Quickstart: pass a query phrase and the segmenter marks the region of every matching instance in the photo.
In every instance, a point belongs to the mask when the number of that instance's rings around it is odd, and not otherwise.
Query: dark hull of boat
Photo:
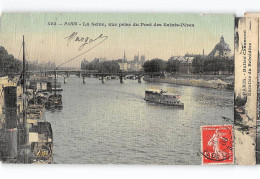
[[[151,103],[159,104],[167,106],[171,106],[180,108],[184,108],[184,103],[176,103],[174,104],[170,103],[160,102],[154,101],[147,99],[144,98],[144,100],[145,100]]]
[[[49,110],[56,109],[61,110],[63,108],[62,97],[63,96],[59,95],[55,94],[56,95],[51,95],[48,100],[48,101],[45,106],[47,107],[45,108]]]
[[[46,102],[46,107],[45,105],[46,109],[50,110],[53,109],[57,109],[61,110],[63,107],[62,103],[60,104],[54,104],[50,102],[48,102],[47,104]]]

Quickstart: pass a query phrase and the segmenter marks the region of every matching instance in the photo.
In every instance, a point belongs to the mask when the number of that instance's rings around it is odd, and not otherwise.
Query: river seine
[[[200,154],[201,144],[201,138],[200,127],[204,125],[216,125],[231,124],[231,121],[223,119],[223,117],[233,120],[233,90],[203,88],[188,86],[183,86],[161,83],[148,83],[143,81],[139,83],[135,80],[125,80],[123,84],[120,84],[119,80],[110,80],[102,84],[98,78],[88,78],[85,84],[82,83],[83,79],[71,76],[68,80],[66,84],[62,84],[63,109],[60,111],[45,111],[46,120],[52,124],[54,139],[54,146],[53,150],[54,154],[54,163],[117,164],[201,164],[201,158]],[[148,103],[144,99],[144,94],[146,88],[155,88],[179,92],[185,109],[181,109]],[[60,77],[59,81],[63,81]]]

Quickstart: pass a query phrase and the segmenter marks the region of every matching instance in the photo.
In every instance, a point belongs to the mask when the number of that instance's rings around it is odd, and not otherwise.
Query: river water
[[[119,80],[110,80],[103,84],[96,78],[88,78],[85,84],[82,83],[82,78],[70,77],[66,84],[62,84],[63,108],[61,111],[46,111],[45,116],[47,120],[52,124],[54,139],[54,163],[66,163],[109,164],[201,164],[201,157],[199,154],[201,147],[201,140],[200,127],[203,125],[215,125],[232,124],[221,117],[233,119],[233,91],[216,89],[202,88],[197,87],[158,83],[148,83],[143,81],[139,83],[135,80],[125,80],[123,84],[119,84]],[[144,90],[148,88],[156,88],[179,92],[185,107],[181,109],[148,103],[144,99]]]

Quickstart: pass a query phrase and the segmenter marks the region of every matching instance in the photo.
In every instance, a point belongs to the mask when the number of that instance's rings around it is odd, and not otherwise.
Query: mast
[[[24,137],[24,147],[26,147],[22,150],[24,150],[24,155],[23,162],[25,163],[29,163],[29,159],[30,151],[28,147],[29,145],[29,129],[27,123],[26,113],[26,109],[25,105],[26,105],[25,93],[26,87],[25,89],[26,83],[25,77],[26,67],[25,53],[25,49],[24,34],[23,37],[23,75],[22,73],[23,79],[23,121]]]
[[[56,95],[56,79],[57,81],[56,77],[57,79],[56,74],[56,67],[54,73],[55,71],[55,85],[54,83],[55,89],[55,97]]]
[[[25,62],[25,49],[24,34],[23,36],[23,44],[22,42],[23,46],[23,71],[22,75],[23,79],[23,97],[24,95],[23,102],[23,120],[24,130],[26,127],[26,122],[27,124],[25,109],[25,87],[26,83],[25,78],[25,67],[26,69]]]

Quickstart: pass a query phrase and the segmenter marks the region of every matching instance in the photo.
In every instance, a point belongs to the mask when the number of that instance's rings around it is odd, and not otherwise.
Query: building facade
[[[143,70],[143,66],[145,62],[145,57],[143,54],[140,59],[139,56],[139,54],[134,56],[134,59],[129,61],[126,58],[125,51],[124,53],[124,57],[123,59],[119,59],[118,62],[121,71],[141,71]]]

